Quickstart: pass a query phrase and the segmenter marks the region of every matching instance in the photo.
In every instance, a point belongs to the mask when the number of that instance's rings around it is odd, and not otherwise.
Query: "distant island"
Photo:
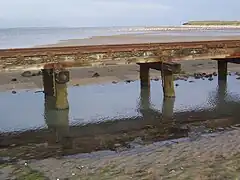
[[[192,25],[197,26],[195,25],[204,26],[211,26],[216,25],[221,26],[219,25],[225,26],[223,25],[228,26],[240,26],[240,21],[190,21],[182,24],[185,25]]]

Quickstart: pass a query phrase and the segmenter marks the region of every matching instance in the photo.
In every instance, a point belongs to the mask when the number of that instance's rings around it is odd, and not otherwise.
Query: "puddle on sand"
[[[0,146],[7,146],[12,144],[17,145],[21,145],[30,143],[59,142],[65,139],[63,144],[67,142],[74,145],[77,152],[89,152],[98,149],[114,148],[119,146],[126,145],[126,141],[133,140],[137,137],[143,137],[148,141],[162,140],[185,137],[191,133],[188,131],[206,132],[207,128],[222,128],[240,123],[237,117],[239,109],[240,81],[234,76],[228,76],[227,94],[223,88],[218,88],[216,76],[212,81],[199,79],[189,78],[188,81],[180,80],[175,80],[176,88],[176,99],[172,99],[164,100],[160,81],[151,80],[151,91],[141,90],[139,81],[128,83],[123,82],[116,84],[90,85],[79,87],[69,87],[69,96],[70,110],[58,111],[45,108],[44,103],[44,97],[43,93],[34,93],[34,91],[19,91],[15,94],[8,92],[0,93],[0,112],[1,116],[0,123],[0,132],[3,134],[9,132],[14,132],[20,135],[2,136]],[[194,124],[196,119],[198,128],[194,127],[186,126],[189,122]],[[65,154],[73,153],[73,148],[71,144],[70,151]],[[211,118],[222,118],[221,120],[217,120],[210,121]],[[21,137],[25,141],[15,141]],[[197,123],[201,120],[206,120],[205,123]],[[225,119],[225,117],[231,117],[232,119]]]

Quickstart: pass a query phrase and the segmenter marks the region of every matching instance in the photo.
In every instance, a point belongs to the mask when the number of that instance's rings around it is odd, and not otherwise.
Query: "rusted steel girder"
[[[3,68],[20,67],[18,66],[26,67],[40,65],[44,66],[46,68],[51,68],[52,64],[61,64],[62,67],[83,66],[99,66],[113,64],[126,64],[137,63],[160,62],[171,62],[181,60],[209,59],[218,58],[233,58],[240,57],[240,40],[219,40],[215,41],[205,41],[183,42],[155,43],[132,44],[110,45],[82,46],[55,47],[39,48],[8,49],[0,49],[0,66]]]

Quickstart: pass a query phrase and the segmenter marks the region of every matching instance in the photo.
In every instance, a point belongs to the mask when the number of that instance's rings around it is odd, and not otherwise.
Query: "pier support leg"
[[[166,71],[161,71],[162,78],[162,82],[163,88],[164,97],[169,98],[174,98],[175,96],[174,82],[173,73],[170,71],[164,70]]]
[[[61,109],[68,109],[69,107],[68,98],[67,87],[67,83],[69,80],[69,72],[65,70],[55,71],[57,70],[51,69],[43,69],[43,81],[45,96],[50,96],[55,97],[52,99],[55,99],[55,108],[60,110]]]
[[[174,96],[173,98],[164,97],[163,102],[162,109],[162,113],[163,119],[169,119],[173,118],[174,112],[174,106],[175,100]]]
[[[141,88],[150,88],[150,81],[149,68],[147,64],[139,64],[140,66],[140,82]]]
[[[221,81],[227,81],[227,64],[228,62],[224,60],[218,60],[218,80]]]

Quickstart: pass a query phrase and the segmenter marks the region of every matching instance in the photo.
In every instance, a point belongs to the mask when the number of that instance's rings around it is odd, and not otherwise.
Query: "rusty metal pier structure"
[[[0,69],[9,69],[19,67],[26,68],[38,66],[42,68],[45,99],[52,99],[49,105],[56,109],[68,109],[69,107],[67,95],[67,83],[70,79],[70,75],[67,69],[73,67],[96,66],[102,66],[124,64],[138,64],[140,67],[140,75],[141,89],[149,90],[150,86],[149,69],[161,70],[163,92],[165,98],[175,98],[175,93],[173,79],[173,74],[178,73],[181,69],[181,65],[177,62],[180,60],[187,60],[210,59],[218,61],[218,77],[220,84],[225,84],[227,75],[227,63],[240,63],[240,40],[216,40],[214,41],[173,42],[157,43],[127,44],[79,46],[58,47],[36,48],[8,49],[0,49]]]

